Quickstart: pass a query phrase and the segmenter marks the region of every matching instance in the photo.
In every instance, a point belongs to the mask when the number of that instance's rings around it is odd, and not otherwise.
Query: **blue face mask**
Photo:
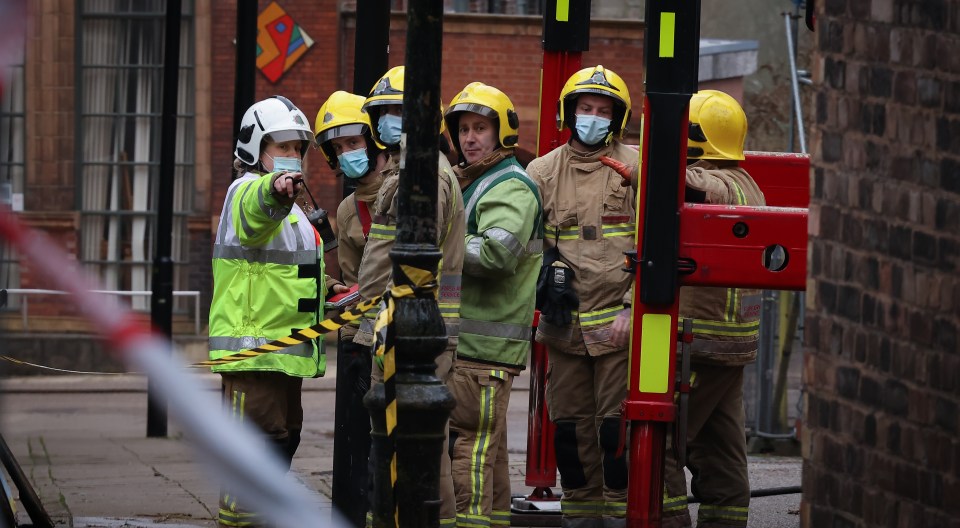
[[[576,130],[579,141],[585,145],[590,146],[597,145],[603,141],[609,132],[609,127],[612,120],[594,115],[582,114],[584,115],[576,115]]]
[[[346,177],[353,179],[357,179],[366,175],[369,169],[369,160],[365,148],[362,148],[340,154],[337,158],[341,169]]]
[[[378,132],[382,143],[392,146],[398,144],[400,140],[402,125],[402,118],[391,114],[385,114],[380,117],[378,124]]]
[[[273,157],[268,154],[264,154],[268,157],[273,160],[273,172],[302,172],[302,161],[300,158],[292,157]]]

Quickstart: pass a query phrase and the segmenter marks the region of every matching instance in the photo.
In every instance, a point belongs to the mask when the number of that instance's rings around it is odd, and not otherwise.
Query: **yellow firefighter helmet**
[[[723,92],[715,90],[701,90],[692,96],[689,107],[689,126],[688,159],[744,160],[744,143],[747,131],[747,119],[741,106],[734,98]]]
[[[453,98],[444,116],[446,126],[450,131],[450,135],[457,153],[461,153],[459,141],[458,126],[460,115],[464,112],[471,112],[491,118],[498,123],[500,145],[504,147],[513,148],[518,144],[518,138],[519,118],[511,101],[505,93],[494,87],[478,82],[472,82]]]
[[[614,102],[614,112],[610,127],[611,137],[623,137],[631,112],[631,101],[627,85],[620,76],[611,70],[607,70],[601,65],[580,69],[570,77],[562,88],[558,105],[558,129],[562,130],[568,127],[575,130],[575,108],[577,96],[587,93],[609,96]]]
[[[337,157],[331,141],[334,138],[350,136],[364,136],[367,140],[368,145],[373,142],[369,117],[362,109],[365,99],[364,97],[343,91],[335,91],[322,105],[316,117],[315,124],[315,135],[317,144],[331,168],[337,168]],[[376,148],[383,149],[378,143]]]

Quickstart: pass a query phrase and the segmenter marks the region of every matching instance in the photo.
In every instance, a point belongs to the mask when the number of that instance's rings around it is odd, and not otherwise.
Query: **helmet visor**
[[[277,131],[272,131],[266,136],[270,141],[276,143],[293,140],[312,141],[313,139],[308,131],[302,130],[279,130]]]
[[[317,135],[317,143],[323,143],[332,139],[340,137],[359,136],[365,134],[368,130],[367,125],[360,123],[353,123],[330,128]]]
[[[487,106],[476,103],[459,103],[452,106],[448,111],[448,115],[452,115],[456,112],[472,112],[492,119],[496,119],[499,117],[496,111]]]

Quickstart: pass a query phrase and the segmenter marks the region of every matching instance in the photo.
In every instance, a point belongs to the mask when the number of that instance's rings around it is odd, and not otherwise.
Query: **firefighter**
[[[467,226],[464,262],[459,345],[453,375],[448,385],[458,404],[449,417],[453,480],[457,499],[457,527],[509,526],[511,503],[506,415],[513,379],[524,369],[530,347],[536,280],[542,261],[542,211],[539,190],[513,156],[518,140],[519,118],[508,96],[498,89],[475,81],[467,85],[451,102],[444,118],[460,160],[455,170],[464,193]]]
[[[373,139],[387,148],[388,159],[381,172],[384,179],[374,204],[372,222],[369,238],[364,250],[359,272],[360,296],[364,301],[383,294],[390,286],[392,264],[389,254],[395,240],[398,214],[396,197],[399,180],[401,155],[400,138],[405,67],[398,66],[391,69],[373,86],[362,108],[370,117]],[[445,156],[440,153],[438,157],[437,245],[442,252],[438,303],[445,322],[448,336],[447,348],[437,359],[436,375],[446,384],[450,374],[457,347],[460,303],[461,271],[463,261],[465,224],[463,198],[454,173]],[[440,526],[453,526],[456,521],[456,510],[448,449],[445,441],[441,458],[440,481]],[[370,348],[374,344],[373,319],[364,318],[354,341]],[[382,382],[382,367],[375,364],[372,371],[374,382]]]
[[[382,182],[380,171],[387,160],[384,149],[373,140],[369,118],[362,108],[364,97],[343,91],[335,91],[318,110],[314,128],[317,145],[330,167],[357,184],[355,190],[340,203],[337,212],[338,238],[338,260],[343,282],[348,287],[356,286],[361,257],[371,228],[373,204]],[[371,355],[368,348],[353,342],[359,323],[352,323],[340,329],[338,344],[338,381],[350,381],[350,387],[339,391],[340,396],[346,395],[346,401],[337,403],[338,420],[345,429],[344,445],[338,447],[340,462],[335,460],[336,469],[344,473],[339,476],[346,484],[344,491],[351,499],[339,507],[355,526],[362,526],[368,507],[368,471],[367,462],[370,446],[370,427],[366,409],[362,400],[370,385]]]
[[[747,526],[750,490],[748,481],[743,400],[743,367],[756,359],[759,331],[760,297],[758,290],[698,287],[680,289],[680,318],[693,318],[694,337],[691,347],[691,370],[687,440],[687,466],[693,474],[692,491],[699,500],[698,526],[702,528]],[[747,128],[746,116],[738,102],[726,93],[704,89],[691,98],[689,116],[688,166],[686,172],[687,200],[701,203],[764,206],[764,196],[752,178],[740,167]],[[687,504],[687,488],[683,469],[678,466],[673,448],[668,448],[665,464],[664,528],[692,526]]]
[[[750,491],[748,482],[742,387],[744,365],[755,361],[758,345],[760,298],[757,290],[708,287],[687,287],[680,290],[679,317],[693,319],[693,340],[691,347],[691,369],[687,439],[687,466],[693,475],[692,491],[699,500],[698,528],[747,526]],[[763,194],[753,180],[738,164],[744,158],[743,149],[747,128],[746,117],[738,102],[726,93],[704,89],[691,97],[689,113],[688,165],[685,176],[686,201],[698,203],[765,206]],[[664,528],[691,527],[684,470],[678,464],[673,448],[669,446],[665,462]],[[636,169],[610,159],[603,162],[619,170],[623,176],[636,182]]]
[[[637,152],[619,142],[630,116],[631,104],[628,88],[620,76],[600,65],[579,70],[563,86],[558,104],[558,127],[571,129],[570,142],[529,163],[527,171],[539,185],[543,200],[545,233],[545,261],[557,259],[543,276],[541,318],[535,339],[548,347],[547,402],[551,420],[556,424],[555,449],[562,490],[562,526],[570,528],[624,527],[627,491],[627,467],[625,454],[618,452],[621,425],[620,406],[626,395],[627,344],[616,342],[615,336],[629,334],[631,276],[622,271],[623,252],[634,247],[635,193],[616,172],[598,161],[604,155],[628,164],[636,164]]]
[[[234,153],[236,180],[229,186],[220,218],[213,254],[214,289],[209,320],[209,357],[212,361],[289,335],[292,329],[308,328],[323,318],[323,300],[329,288],[341,293],[347,289],[324,275],[322,241],[296,200],[303,188],[302,156],[313,139],[306,116],[286,98],[278,95],[253,104],[243,116]],[[258,425],[289,467],[299,444],[303,420],[301,397],[302,378],[323,376],[326,364],[321,341],[310,341],[269,354],[212,367],[222,378],[222,395],[231,417]],[[218,526],[262,526],[259,516],[239,506],[234,495],[224,487],[220,494]]]

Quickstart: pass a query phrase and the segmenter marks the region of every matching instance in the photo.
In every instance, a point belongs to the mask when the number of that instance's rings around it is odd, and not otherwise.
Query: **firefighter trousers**
[[[565,353],[549,347],[546,393],[550,419],[556,425],[555,448],[563,495],[561,500],[562,526],[566,528],[614,528],[624,526],[625,521],[627,493],[627,458],[625,449],[618,454],[621,438],[621,405],[626,395],[626,383],[628,355],[625,350],[598,356]]]
[[[458,404],[450,416],[450,454],[457,511],[457,526],[509,526],[511,501],[507,441],[507,424],[506,415],[514,376],[507,371],[493,367],[482,368],[471,366],[455,365],[453,376],[447,385]]]
[[[747,465],[743,402],[743,367],[693,364],[688,410],[687,452],[687,467],[692,474],[691,491],[700,501],[697,527],[702,528],[729,527],[743,527],[747,525],[750,494]],[[665,464],[665,487],[663,513],[663,528],[686,528],[692,526],[687,504],[687,491],[685,473],[677,464],[672,439],[668,443]]]
[[[444,437],[441,453],[439,479],[439,496],[440,502],[439,519],[441,528],[452,528],[456,522],[456,502],[451,471],[451,463],[449,451],[449,419],[443,433]],[[450,339],[446,348],[435,360],[436,367],[435,374],[441,382],[447,384],[452,374],[454,359],[456,355],[457,339]],[[371,386],[383,383],[383,369],[373,360],[371,370]],[[375,452],[371,450],[371,485],[376,487],[378,475],[372,470],[376,465],[373,459]],[[373,519],[372,512],[367,512],[366,527],[372,526]],[[373,499],[372,493],[369,498]]]
[[[288,469],[299,444],[303,421],[303,412],[301,398],[302,378],[289,376],[283,373],[254,371],[221,373],[222,383],[222,400],[230,416],[236,421],[252,423],[266,434],[266,445],[273,445]],[[217,526],[258,528],[264,525],[259,515],[244,508],[227,485],[221,485]]]

